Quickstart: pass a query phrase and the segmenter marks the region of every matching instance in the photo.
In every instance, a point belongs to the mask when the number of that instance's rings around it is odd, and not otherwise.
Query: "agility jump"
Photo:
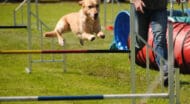
[[[132,86],[132,94],[125,94],[107,95],[95,95],[89,96],[91,95],[81,96],[26,96],[4,97],[0,97],[0,102],[3,101],[46,101],[65,100],[94,100],[111,99],[115,99],[128,98],[132,99],[139,98],[169,98],[169,100],[170,104],[174,104],[175,96],[173,85],[172,81],[173,83],[173,74],[171,74],[169,79],[171,79],[169,84],[169,92],[165,93],[161,93],[135,94],[135,76],[134,70],[135,68],[135,63],[133,59],[134,57],[134,46],[131,46],[133,51],[132,58],[131,68],[132,72],[131,71],[131,76],[134,76],[131,78]],[[131,51],[127,50],[124,50],[120,51],[114,50],[0,50],[0,54],[39,54],[58,53],[62,54],[71,53],[127,53]],[[131,40],[134,40],[134,36],[132,36],[133,39]],[[132,33],[135,31],[131,31]],[[133,26],[129,26],[132,27],[133,29]],[[119,44],[118,44],[119,46],[121,45]],[[170,71],[169,74],[171,73]],[[177,93],[176,96],[178,95]],[[131,17],[133,17],[132,15]],[[131,30],[133,30],[132,28]],[[133,45],[132,43],[131,45]],[[125,47],[123,48],[125,49]]]

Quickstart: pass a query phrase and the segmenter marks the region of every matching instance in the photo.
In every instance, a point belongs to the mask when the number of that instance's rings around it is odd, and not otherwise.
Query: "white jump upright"
[[[34,42],[33,38],[37,36],[40,36],[38,37],[39,41],[39,47],[43,50],[45,46],[45,43],[43,35],[44,30],[49,30],[49,27],[39,18],[38,7],[38,0],[35,0],[35,9],[34,13],[31,9],[31,0],[24,0],[14,11],[14,18],[15,24],[17,24],[16,19],[16,14],[18,10],[23,8],[24,4],[27,3],[27,22],[26,20],[28,35],[28,50],[32,50],[34,48],[33,43],[36,43],[36,41]],[[32,54],[28,54],[28,67],[25,68],[25,69],[27,73],[31,73],[32,71],[32,66],[34,63],[38,63],[53,62],[58,62],[62,64],[64,72],[65,70],[66,72],[66,60],[65,55],[59,55],[60,58],[58,59],[54,56],[58,56],[54,54],[52,54],[48,55],[49,58],[49,56],[52,58],[46,59],[47,55],[45,55],[41,54],[38,59],[34,59]],[[37,34],[32,32],[32,28],[35,28],[31,26],[32,22],[32,19],[33,17],[36,21],[36,27],[39,35],[35,35],[33,34]],[[50,49],[51,50],[55,49],[55,44],[54,39],[50,39],[49,38],[48,43],[50,43],[50,47],[46,47],[46,49]],[[24,21],[23,18],[22,21]]]
[[[44,30],[49,30],[49,27],[39,18],[38,7],[38,0],[35,0],[35,9],[34,13],[31,9],[31,0],[23,0],[18,7],[15,8],[13,12],[13,18],[14,22],[13,25],[4,26],[0,26],[0,29],[26,29],[28,34],[28,50],[34,49],[33,48],[33,38],[37,36],[41,36],[37,38],[41,39],[39,41],[39,47],[43,50],[44,48],[44,43],[45,45],[43,34]],[[56,55],[54,54],[48,55],[52,57],[48,59],[46,59],[47,55],[45,56],[42,54],[41,54],[39,59],[34,59],[32,55],[29,54],[28,57],[28,65],[25,69],[27,73],[31,73],[32,71],[32,65],[35,63],[53,62],[58,62],[62,64],[63,66],[63,70],[66,71],[66,56],[64,55],[59,56],[62,57],[58,59],[54,56],[58,56]],[[36,26],[39,35],[33,35],[37,33],[33,33],[32,31],[32,19],[33,17],[36,21]],[[55,44],[54,39],[49,39],[50,47],[46,48],[51,50],[55,49]],[[25,9],[25,5],[26,3],[26,7]],[[36,41],[35,42],[36,44]]]

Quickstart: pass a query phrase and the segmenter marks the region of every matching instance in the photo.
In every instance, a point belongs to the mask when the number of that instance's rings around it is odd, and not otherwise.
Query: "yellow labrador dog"
[[[98,0],[82,0],[78,3],[82,6],[81,9],[80,8],[79,12],[73,13],[68,14],[64,16],[58,21],[54,30],[50,32],[47,32],[43,35],[46,37],[57,37],[58,39],[58,43],[62,46],[64,46],[64,41],[62,36],[61,35],[66,32],[69,31],[71,31],[78,36],[80,40],[80,44],[83,45],[84,40],[94,41],[92,40],[94,40],[96,36],[93,34],[95,34],[98,36],[96,37],[105,38],[105,36],[101,29],[99,18],[99,7],[100,1]]]

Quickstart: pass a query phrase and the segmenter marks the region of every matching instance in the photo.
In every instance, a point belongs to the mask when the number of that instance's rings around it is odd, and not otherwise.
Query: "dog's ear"
[[[80,6],[83,6],[84,2],[83,0],[82,0],[78,2]]]

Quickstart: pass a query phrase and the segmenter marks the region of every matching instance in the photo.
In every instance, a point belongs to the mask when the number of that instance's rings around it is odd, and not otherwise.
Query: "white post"
[[[32,39],[31,26],[31,9],[30,5],[31,7],[30,2],[32,1],[28,0],[27,1],[27,24],[28,38],[28,49],[30,50],[32,46]],[[32,65],[32,57],[30,53],[28,56],[28,68],[24,69],[28,72],[26,73],[31,73]]]
[[[174,59],[173,44],[173,26],[171,22],[169,22],[168,26],[169,30],[168,39],[168,73],[169,71],[168,75],[169,83],[168,81],[169,85],[168,87],[169,95],[169,102],[170,104],[174,104],[175,102],[174,98],[175,98],[174,83],[174,66],[173,68],[174,64]],[[174,15],[173,14],[173,0],[170,0],[170,16]]]
[[[131,59],[131,93],[134,93],[132,94],[136,93],[136,85],[135,87],[136,83],[135,85],[136,80],[135,69],[135,42],[136,38],[135,40],[136,36],[135,29],[135,24],[134,20],[135,16],[135,9],[133,4],[130,4],[130,41],[131,39],[130,43],[131,47],[130,46],[131,54],[130,52],[131,57],[130,55]],[[132,99],[132,104],[135,104],[136,103],[135,99],[136,98]]]

